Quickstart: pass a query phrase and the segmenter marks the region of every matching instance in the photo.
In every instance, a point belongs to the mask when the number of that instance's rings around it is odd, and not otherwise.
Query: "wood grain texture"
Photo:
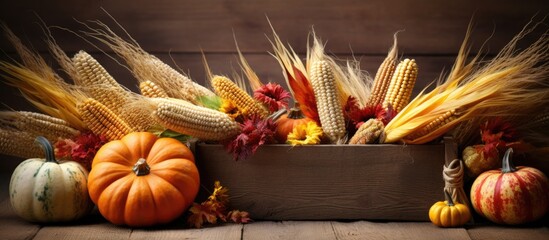
[[[263,145],[251,158],[235,162],[229,154],[219,145],[197,144],[196,153],[197,164],[202,177],[201,182],[204,186],[213,186],[213,181],[218,180],[230,189],[231,206],[237,209],[243,209],[250,212],[253,219],[292,220],[369,219],[428,221],[427,211],[435,199],[439,199],[443,183],[440,172],[444,163],[444,145],[418,145],[412,146],[390,145],[348,145],[340,146],[328,145],[306,146],[292,148],[286,145]]]
[[[239,240],[241,239],[243,226],[240,224],[223,224],[215,226],[202,228],[203,229],[185,229],[180,227],[176,228],[162,229],[163,228],[143,229],[135,229],[133,230],[129,239],[136,240],[142,240],[155,239],[159,240],[170,239],[216,239]]]
[[[358,240],[379,239],[420,239],[445,240],[449,239],[456,240],[470,240],[470,239],[466,230],[462,228],[440,228],[435,226],[429,222],[417,223],[419,222],[404,222],[400,223],[392,222],[387,223],[377,222],[356,221],[347,223],[339,222],[331,222],[337,239],[354,239]]]
[[[96,218],[90,217],[80,222],[75,222],[68,225],[56,225],[46,226],[40,229],[40,230],[33,239],[36,240],[49,240],[54,239],[59,240],[80,239],[85,240],[90,239],[129,239],[132,230],[129,228],[121,227],[113,225],[102,218]]]
[[[315,221],[283,221],[281,222],[256,222],[249,224],[245,224],[242,239],[259,239],[272,240],[295,239],[304,239],[327,240],[333,240],[337,239],[332,228],[332,223],[325,221],[321,222]]]
[[[41,228],[39,225],[33,224],[26,221],[21,218],[19,218],[13,210],[8,196],[3,194],[0,204],[0,239],[12,240],[25,239],[32,239],[37,233]],[[2,187],[7,186],[6,182],[2,182]]]
[[[305,52],[307,34],[313,25],[317,34],[328,41],[328,50],[338,53],[348,53],[351,47],[355,53],[384,54],[391,44],[393,32],[405,30],[401,35],[401,45],[405,52],[427,54],[445,54],[457,52],[469,22],[473,17],[475,30],[474,38],[479,45],[495,33],[488,45],[491,52],[499,49],[537,13],[542,17],[549,12],[543,0],[528,0],[519,2],[511,0],[497,0],[479,1],[469,0],[452,2],[431,0],[409,2],[405,1],[317,0],[289,1],[219,0],[191,1],[165,0],[153,1],[140,0],[126,1],[108,1],[94,0],[85,2],[64,0],[47,1],[20,0],[16,1],[3,1],[0,6],[0,16],[18,32],[35,42],[43,36],[38,24],[37,14],[49,25],[61,26],[74,30],[83,28],[75,21],[102,20],[118,32],[122,32],[100,7],[107,11],[147,50],[155,52],[198,52],[202,49],[207,52],[234,52],[233,32],[239,41],[242,50],[246,52],[262,52],[269,48],[265,35],[272,35],[266,16],[268,17],[281,38],[299,52]],[[66,44],[66,50],[80,50],[80,43],[73,34],[56,30],[54,35],[60,39],[75,39]],[[0,48],[5,49],[6,44],[1,44]],[[44,48],[37,44],[38,49]]]
[[[532,240],[545,240],[549,239],[549,227],[521,226],[523,227],[504,226],[500,226],[489,225],[485,226],[476,226],[472,227],[467,230],[471,238],[475,240],[486,240],[490,239],[507,240],[525,239]]]

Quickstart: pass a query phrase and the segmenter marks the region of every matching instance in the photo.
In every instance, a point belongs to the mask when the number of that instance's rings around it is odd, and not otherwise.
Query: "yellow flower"
[[[223,99],[220,107],[219,110],[220,111],[225,113],[233,119],[236,119],[242,116],[243,114],[243,112],[230,100]]]
[[[218,201],[224,204],[227,202],[228,202],[228,189],[220,184],[220,181],[215,181],[214,184],[214,189],[213,193],[209,196],[208,200],[213,201]]]
[[[323,134],[322,128],[317,125],[313,120],[309,122],[305,123],[295,126],[292,132],[288,134],[287,143],[293,146],[300,145],[308,145],[319,144],[321,140],[320,138]]]

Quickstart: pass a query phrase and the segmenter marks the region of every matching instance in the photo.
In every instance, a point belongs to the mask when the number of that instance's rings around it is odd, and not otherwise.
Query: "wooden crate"
[[[212,188],[214,180],[218,180],[230,190],[230,206],[235,209],[248,211],[253,219],[276,220],[354,220],[358,219],[381,220],[428,221],[428,210],[433,203],[443,198],[443,187],[442,172],[445,159],[455,157],[455,145],[445,140],[445,144],[427,145],[324,145],[293,147],[287,145],[269,145],[261,146],[253,157],[245,160],[234,161],[221,145],[198,143],[194,148],[203,186]]]

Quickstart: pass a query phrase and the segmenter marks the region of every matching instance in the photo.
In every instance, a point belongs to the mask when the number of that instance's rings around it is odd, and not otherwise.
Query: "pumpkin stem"
[[[297,102],[295,102],[293,107],[289,110],[289,112],[287,116],[287,118],[294,119],[301,119],[306,117],[304,115],[300,108],[300,104]]]
[[[283,115],[287,112],[286,111],[285,109],[281,109],[273,113],[269,116],[268,115],[267,119],[272,119],[270,120],[276,121]]]
[[[447,200],[447,205],[449,206],[453,206],[455,205],[453,200],[449,192],[445,190],[444,189],[445,196],[446,202]]]
[[[42,136],[38,136],[37,138],[36,136],[35,143],[37,144],[44,150],[46,162],[51,162],[58,163],[56,159],[55,158],[53,146],[51,144],[46,138]]]
[[[145,159],[144,158],[140,158],[137,162],[132,169],[137,176],[139,176],[148,175],[150,172],[150,166],[147,164]]]
[[[502,173],[506,173],[515,172],[516,170],[516,169],[512,161],[511,162],[512,158],[513,150],[514,149],[510,148],[505,152],[502,162]]]

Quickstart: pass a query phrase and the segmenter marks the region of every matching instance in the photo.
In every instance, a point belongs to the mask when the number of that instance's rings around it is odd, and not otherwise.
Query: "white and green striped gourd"
[[[52,146],[46,138],[40,136],[36,138],[36,142],[44,149],[46,155],[46,159],[36,158],[27,159],[17,166],[12,175],[9,187],[10,200],[14,210],[19,216],[28,221],[45,223],[50,222],[63,222],[76,220],[88,214],[93,207],[93,204],[88,194],[87,183],[88,171],[77,162],[69,161],[56,161]]]

